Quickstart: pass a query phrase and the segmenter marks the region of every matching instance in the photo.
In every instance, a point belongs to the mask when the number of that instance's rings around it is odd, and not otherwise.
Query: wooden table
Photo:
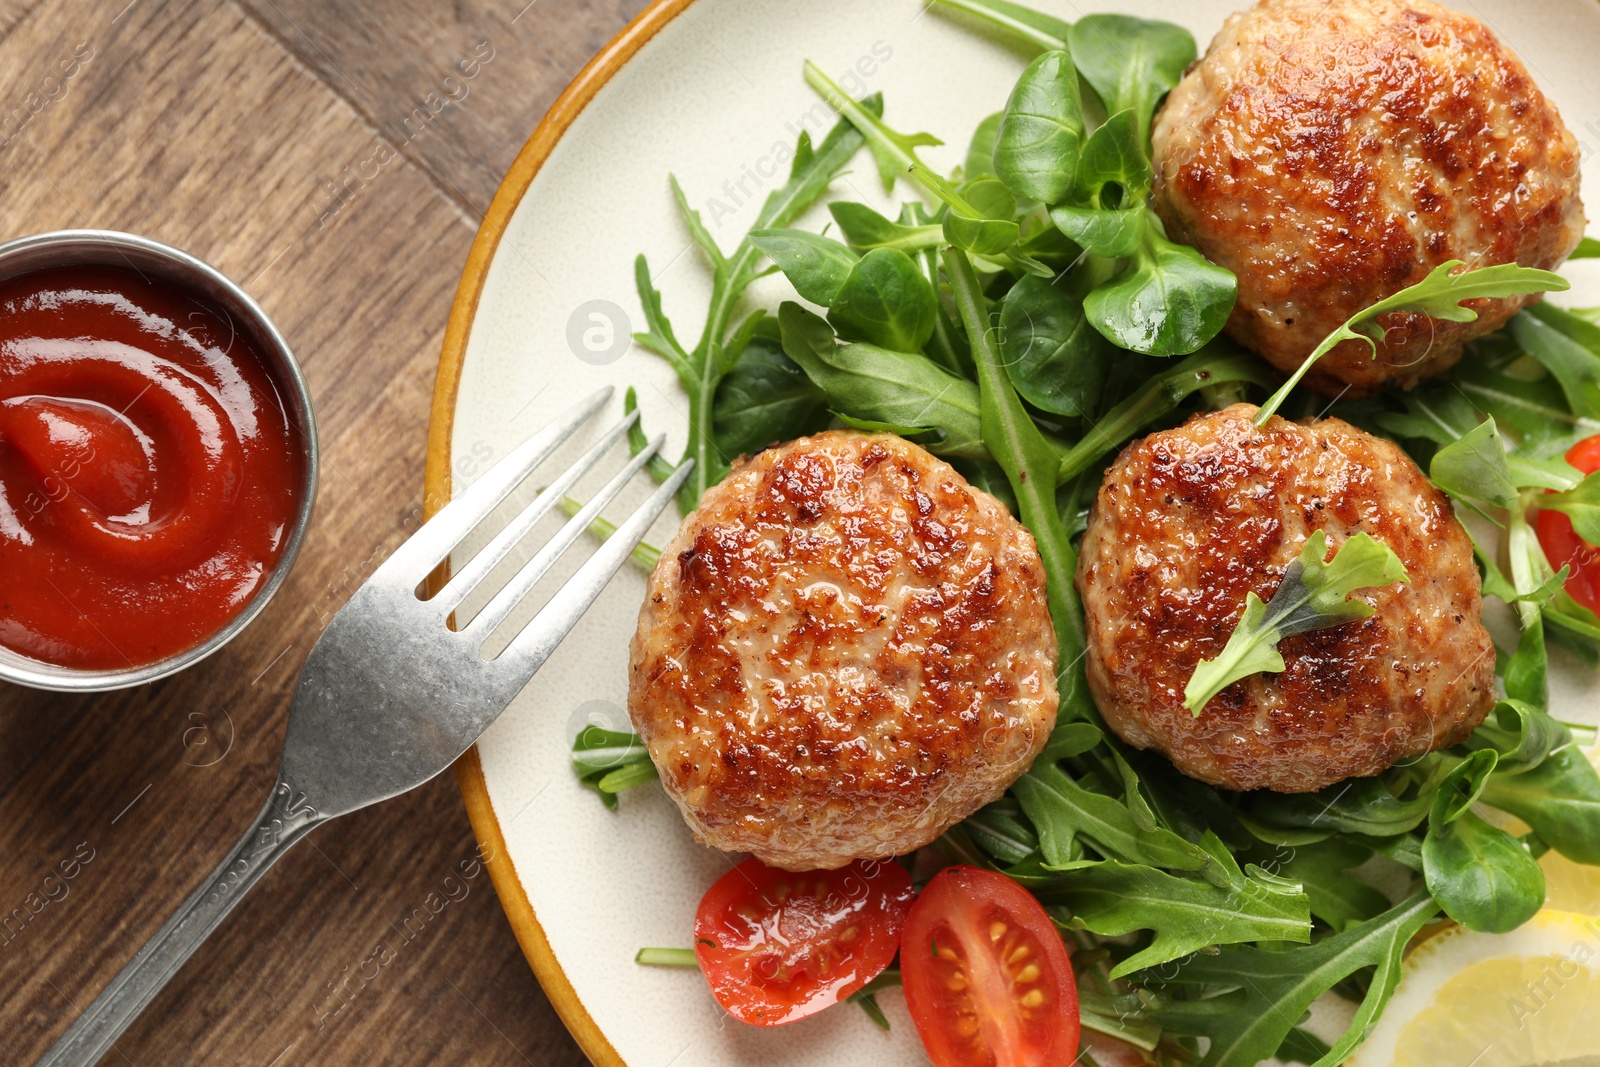
[[[292,580],[247,634],[198,669],[143,689],[76,699],[0,686],[0,1064],[32,1064],[247,827],[272,780],[293,679],[319,629],[366,575],[420,520],[426,423],[435,365],[451,297],[474,232],[504,170],[549,103],[588,58],[643,5],[641,0],[135,0],[0,0],[0,238],[78,225],[135,231],[188,249],[247,286],[281,327],[305,367],[320,415],[324,465],[315,528]],[[450,774],[413,794],[330,824],[274,869],[103,1062],[135,1064],[582,1064],[584,1060],[536,986],[492,891]]]

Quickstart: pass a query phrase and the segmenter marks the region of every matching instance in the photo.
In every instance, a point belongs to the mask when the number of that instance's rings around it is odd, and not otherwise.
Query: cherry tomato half
[[[1002,874],[969,866],[955,866],[942,871],[929,882],[911,909],[902,940],[901,968],[907,1005],[934,1067],[1055,1067],[1073,1062],[1079,1052],[1080,1027],[1076,984],[1068,952],[1047,913],[1030,893]]]
[[[695,922],[696,956],[714,997],[734,1018],[753,1025],[774,1026],[789,1023],[823,1010],[859,990],[888,966],[900,945],[900,934],[915,894],[909,874],[895,861],[858,861],[838,870],[795,874],[748,859],[717,881],[701,900]]]
[[[1600,612],[1600,547],[1589,544],[1578,537],[1566,515],[1552,511],[1540,511],[1535,521],[1535,528],[1541,545],[1552,567],[1558,570],[1565,564],[1573,569],[1564,589],[1575,600],[1592,611]],[[1581,441],[1566,453],[1567,461],[1586,474],[1600,470],[1600,434]]]

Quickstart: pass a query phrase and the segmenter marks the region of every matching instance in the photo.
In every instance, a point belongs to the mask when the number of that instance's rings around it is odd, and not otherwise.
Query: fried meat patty
[[[854,859],[891,857],[917,849],[1004,791],[1045,745],[1057,712],[1056,650],[1042,567],[1032,535],[999,502],[924,450],[895,436],[835,430],[775,447],[746,460],[707,494],[664,551],[652,575],[631,651],[629,710],[666,787],[701,842],[792,870],[836,868]]]
[[[1282,371],[1293,371],[1325,337],[1356,313],[1457,259],[1474,268],[1506,263],[1552,269],[1577,245],[1585,225],[1579,194],[1579,145],[1518,59],[1479,21],[1426,0],[1264,0],[1229,18],[1206,54],[1172,91],[1154,123],[1155,207],[1173,238],[1191,245],[1238,276],[1238,301],[1226,331]],[[1365,344],[1347,340],[1317,364],[1306,384],[1327,394],[1366,395],[1391,384],[1408,387],[1457,363],[1464,342],[1494,331],[1534,297],[1472,300],[1475,323],[1451,323],[1405,312],[1379,318],[1389,332],[1375,361]]]
[[[1234,790],[1314,791],[1352,776],[1372,776],[1401,759],[1462,741],[1494,706],[1494,647],[1481,622],[1481,586],[1470,541],[1447,499],[1395,445],[1333,418],[1303,426],[1274,417],[1257,432],[1253,405],[1239,404],[1132,443],[1109,469],[1091,511],[1076,579],[1087,613],[1089,684],[1108,723],[1131,746],[1161,750],[1184,774]],[[1387,545],[1405,564],[1410,582],[1355,593],[1377,610],[1365,619],[1286,638],[1278,644],[1287,670],[1254,675],[1228,686],[1195,717],[1183,706],[1185,686],[1199,661],[1221,653],[1252,592],[1269,601],[1288,565],[1315,530],[1325,530],[1331,552],[1362,531]]]

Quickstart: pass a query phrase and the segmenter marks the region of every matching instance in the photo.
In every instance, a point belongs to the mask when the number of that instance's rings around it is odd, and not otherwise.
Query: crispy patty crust
[[[921,448],[894,436],[835,430],[775,447],[744,462],[704,497],[665,550],[652,576],[631,651],[629,712],[671,795],[702,842],[792,870],[835,868],[857,859],[910,853],[999,795],[1031,764],[1053,728],[1057,709],[1056,646],[1047,607],[1043,569],[1032,536],[1000,503]]]
[[[1252,425],[1256,407],[1241,403],[1134,442],[1113,463],[1093,505],[1076,575],[1088,619],[1088,681],[1109,726],[1134,747],[1159,749],[1191,777],[1234,790],[1314,791],[1352,776],[1371,776],[1400,760],[1464,740],[1494,706],[1494,647],[1481,622],[1481,585],[1470,541],[1447,499],[1397,446],[1333,418],[1303,426],[1274,416],[1260,432]],[[1242,614],[1248,592],[1270,601],[1286,568],[1318,529],[1326,532],[1331,552],[1361,531],[1386,544],[1404,563],[1411,582],[1355,593],[1377,610],[1362,620],[1287,638],[1278,644],[1287,670],[1253,675],[1226,688],[1195,717],[1183,705],[1185,685],[1200,660],[1218,655]]]
[[[1240,291],[1227,333],[1286,373],[1349,317],[1456,259],[1474,268],[1506,263],[1552,269],[1576,246],[1584,230],[1577,142],[1521,63],[1480,21],[1426,0],[1266,0],[1229,18],[1206,54],[1173,90],[1153,126],[1156,208],[1170,234],[1237,274]],[[1497,329],[1534,297],[1473,300],[1476,323],[1450,323],[1415,314],[1390,314],[1379,320],[1389,331],[1376,360],[1361,342],[1346,341],[1318,363],[1306,384],[1327,394],[1367,395],[1391,384],[1407,388],[1456,364],[1465,342]]]

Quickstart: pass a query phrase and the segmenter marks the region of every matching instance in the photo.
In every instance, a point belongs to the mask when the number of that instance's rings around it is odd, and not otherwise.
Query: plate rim
[[[694,0],[652,0],[585,65],[545,113],[505,174],[477,231],[453,299],[438,362],[428,424],[424,482],[423,518],[431,518],[451,499],[451,445],[465,355],[487,274],[510,220],[544,164],[571,125],[604,86],[651,39]],[[476,744],[454,763],[455,778],[494,888],[522,952],[550,1002],[580,1048],[596,1067],[629,1067],[585,1007],[555,955],[513,863],[489,794]]]

